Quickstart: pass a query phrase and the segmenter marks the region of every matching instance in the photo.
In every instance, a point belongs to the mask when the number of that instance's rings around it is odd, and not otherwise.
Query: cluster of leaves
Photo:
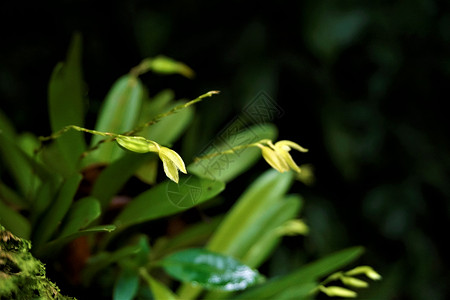
[[[207,93],[189,102],[174,102],[171,91],[164,91],[150,98],[138,76],[146,72],[177,73],[190,77],[194,74],[187,66],[166,57],[147,59],[115,82],[103,104],[94,130],[84,128],[85,101],[83,97],[83,82],[81,74],[81,37],[75,34],[65,62],[56,66],[50,80],[49,89],[49,114],[53,135],[39,139],[31,134],[18,135],[5,116],[1,116],[0,150],[9,178],[14,184],[0,183],[0,222],[9,230],[20,237],[31,240],[33,254],[50,262],[63,249],[75,241],[84,241],[84,248],[88,253],[82,262],[82,269],[72,277],[86,286],[101,284],[109,287],[103,296],[118,299],[193,299],[206,292],[206,297],[222,298],[226,297],[247,298],[308,298],[318,291],[344,296],[355,295],[318,283],[321,278],[361,256],[362,248],[356,247],[332,254],[287,275],[267,280],[256,269],[270,257],[283,235],[306,234],[307,224],[298,219],[303,201],[298,194],[287,194],[294,180],[294,174],[288,170],[301,171],[288,152],[293,148],[303,152],[307,150],[290,141],[271,142],[277,135],[276,127],[270,124],[257,124],[247,128],[239,128],[236,132],[207,150],[199,163],[194,162],[186,166],[178,154],[164,145],[171,145],[183,134],[193,116],[192,104],[214,93]],[[162,236],[150,242],[147,236],[139,232],[138,225],[173,215],[217,198],[227,183],[252,166],[260,156],[260,148],[264,158],[276,170],[269,170],[256,179],[243,193],[228,214],[213,217],[207,222],[196,223],[174,237]],[[149,185],[144,191],[139,190],[117,214],[108,215],[108,210],[132,176]],[[158,180],[158,158],[155,153],[159,155],[168,179]],[[233,155],[224,169],[214,167],[228,155]],[[176,294],[172,289],[177,285],[163,274],[162,270],[172,278],[182,282]],[[88,145],[84,136],[85,132],[94,134]],[[89,172],[95,173],[94,179],[89,181]],[[189,174],[180,177],[177,170]]]

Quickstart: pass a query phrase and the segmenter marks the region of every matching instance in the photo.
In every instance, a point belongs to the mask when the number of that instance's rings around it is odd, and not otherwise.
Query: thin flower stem
[[[208,97],[212,97],[212,95],[217,94],[220,92],[218,91],[210,91],[184,104],[179,105],[164,113],[160,114],[156,116],[151,120],[141,125],[130,131],[123,134],[124,135],[132,135],[158,122],[163,118],[178,112],[178,111],[186,108],[196,103],[201,101],[205,98]]]
[[[197,157],[194,159],[194,163],[196,163],[200,161],[205,159],[209,159],[218,156],[223,155],[232,154],[239,150],[248,148],[253,147],[259,147],[259,142],[256,143],[248,144],[244,145],[240,145],[227,150],[222,152],[217,152],[209,154],[202,156]]]

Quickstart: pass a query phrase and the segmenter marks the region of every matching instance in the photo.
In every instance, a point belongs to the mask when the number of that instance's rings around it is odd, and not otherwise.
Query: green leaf
[[[70,242],[82,236],[99,233],[109,233],[115,230],[116,227],[113,225],[99,225],[101,226],[96,226],[84,229],[57,239],[51,241],[38,248],[35,252],[36,252],[37,256],[42,257],[48,257],[53,255],[58,251],[65,245]]]
[[[133,129],[137,124],[140,110],[142,107],[142,98],[144,93],[144,89],[140,80],[136,77],[129,75],[124,75],[115,82],[107,95],[105,100],[100,110],[99,116],[94,130],[105,132],[110,132],[118,134],[124,133]],[[102,143],[98,150],[92,152],[91,157],[97,162],[111,162],[125,153],[114,143]],[[95,135],[94,134],[91,145],[94,146],[106,137]]]
[[[98,272],[108,266],[121,260],[126,258],[137,254],[141,251],[143,251],[142,247],[139,243],[138,245],[133,245],[120,248],[113,252],[102,252],[90,258],[86,266],[83,270],[83,281],[85,284],[89,284]]]
[[[56,198],[50,206],[37,227],[34,233],[33,240],[33,244],[36,249],[38,248],[51,238],[53,234],[54,234],[60,223],[66,214],[72,202],[82,177],[80,174],[74,174],[65,181],[62,186]]]
[[[114,286],[113,295],[113,300],[133,300],[138,290],[139,284],[139,275],[134,269],[125,268],[120,271],[117,280]]]
[[[280,293],[299,283],[312,282],[317,281],[317,279],[337,270],[338,269],[358,258],[363,252],[363,247],[353,247],[336,252],[300,268],[300,269],[289,274],[272,280],[260,286],[239,295],[236,299],[274,299]]]
[[[160,262],[167,273],[183,282],[193,283],[201,286],[207,289],[215,289],[227,291],[231,291],[242,290],[250,286],[254,285],[263,280],[263,278],[258,272],[243,264],[231,257],[212,252],[204,249],[196,248],[178,252],[168,256]]]
[[[7,168],[21,193],[21,195],[27,198],[31,198],[34,194],[35,189],[40,185],[40,176],[36,176],[36,175],[43,175],[41,171],[40,174],[36,174],[42,167],[17,146],[16,141],[8,139],[5,135],[0,132],[0,153],[3,163]]]
[[[6,137],[12,140],[13,139],[16,137],[16,132],[12,123],[2,111],[0,109],[0,134],[2,134]]]
[[[0,201],[2,201],[7,204],[10,204],[18,208],[27,208],[29,204],[19,195],[12,189],[0,181]]]
[[[128,152],[122,157],[106,167],[101,173],[94,184],[92,191],[92,195],[100,201],[102,210],[105,210],[113,197],[115,195],[121,190],[123,186],[134,173],[141,164],[145,163],[155,157],[155,153],[143,154],[139,154]]]
[[[141,272],[143,277],[145,278],[148,283],[152,293],[154,299],[157,300],[177,300],[178,298],[173,292],[164,285],[158,281],[154,279],[153,279],[145,270]]]
[[[218,252],[240,258],[247,252],[250,247],[262,233],[259,231],[261,226],[270,220],[271,209],[275,203],[281,200],[293,181],[292,173],[280,173],[272,169],[267,171],[251,184],[250,186],[239,199],[220,226],[210,241],[207,247],[209,250]]]
[[[43,213],[47,210],[52,201],[56,196],[61,185],[63,180],[61,177],[55,177],[55,178],[47,180],[42,183],[37,191],[35,198],[32,204],[32,207],[30,219],[34,227],[36,224],[37,220],[41,218]]]
[[[54,69],[50,79],[48,90],[48,100],[50,121],[52,130],[55,132],[60,130],[67,125],[76,125],[83,126],[84,115],[83,78],[82,80],[81,63],[82,41],[80,34],[75,33],[72,38],[67,55],[65,63],[58,63]],[[63,135],[55,141],[62,153],[66,163],[70,166],[72,172],[77,170],[79,162],[80,156],[85,150],[86,147],[83,134],[79,132],[72,131]]]
[[[264,216],[262,215],[258,222],[253,224],[252,229],[255,228],[258,230],[252,230],[254,233],[251,243],[246,246],[247,250],[245,254],[242,256],[241,261],[251,267],[256,268],[260,266],[269,256],[278,244],[281,238],[277,229],[288,221],[293,219],[298,215],[302,200],[301,196],[295,195],[291,195],[284,198],[280,201],[274,204],[268,209],[268,213]]]
[[[223,182],[200,178],[190,175],[181,177],[179,184],[170,181],[166,181],[142,193],[132,200],[116,218],[114,222],[121,230],[132,225],[175,214],[200,204],[212,198],[222,191],[225,186]]]
[[[232,154],[225,154],[206,159],[201,160],[188,166],[188,171],[198,176],[228,182],[230,181],[248,169],[261,157],[261,149],[253,147],[239,150]],[[218,141],[210,144],[200,156],[208,155],[213,153],[222,152],[234,147],[253,143],[263,139],[268,139],[272,140],[276,138],[277,134],[277,128],[272,124],[255,125],[249,128],[245,129],[239,127],[239,122],[233,123],[219,134]]]
[[[31,231],[31,226],[28,220],[21,214],[5,204],[0,200],[0,222],[6,229],[10,231],[14,234],[21,238],[29,239]]]
[[[64,237],[68,235],[72,234],[83,228],[87,227],[90,223],[99,217],[101,213],[100,204],[96,198],[89,196],[76,201],[72,205],[65,219],[65,221],[59,237]]]

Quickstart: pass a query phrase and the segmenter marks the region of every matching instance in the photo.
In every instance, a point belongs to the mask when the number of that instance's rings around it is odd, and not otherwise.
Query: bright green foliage
[[[82,240],[84,257],[70,257],[84,267],[77,275],[83,285],[107,284],[110,289],[107,293],[111,299],[136,299],[144,295],[158,299],[195,299],[204,292],[206,298],[265,299],[304,299],[321,292],[331,296],[355,296],[354,288],[368,287],[360,274],[376,280],[381,277],[369,266],[358,267],[346,272],[337,272],[320,281],[324,277],[356,259],[363,252],[361,247],[350,248],[330,255],[276,278],[265,281],[257,269],[268,260],[284,236],[308,235],[309,225],[299,217],[304,201],[300,195],[288,193],[295,179],[310,183],[312,176],[311,168],[299,166],[288,152],[293,149],[304,153],[308,150],[289,140],[274,142],[279,132],[273,124],[246,124],[234,122],[202,151],[195,161],[187,164],[175,148],[194,117],[194,104],[219,93],[215,91],[207,92],[192,100],[176,100],[173,91],[165,90],[151,98],[139,76],[150,71],[161,74],[179,74],[191,79],[195,73],[185,64],[163,56],[145,59],[113,84],[102,105],[94,129],[84,128],[85,104],[81,64],[81,36],[74,35],[65,61],[56,65],[49,82],[49,117],[53,133],[47,137],[36,138],[32,133],[18,134],[5,115],[0,112],[0,170],[13,184],[0,183],[0,222],[17,237],[1,228],[0,251],[0,298],[24,294],[26,300],[38,295],[43,299],[65,299],[54,284],[45,279],[44,266],[30,255],[30,248],[37,257],[52,262]],[[200,212],[226,200],[220,195],[226,184],[245,172],[262,157],[273,168],[265,172],[248,185],[227,214],[208,216],[177,233],[158,236],[154,239],[143,233],[164,221],[171,222],[186,211],[198,207]],[[327,284],[337,280],[349,289]],[[174,293],[175,279],[182,282],[180,289]],[[88,147],[84,134],[93,135]],[[194,141],[189,141],[199,149],[203,148]],[[163,170],[165,176],[159,176],[159,169]],[[27,241],[19,238],[31,239],[33,246]]]
[[[33,257],[29,251],[31,248],[31,244],[28,240],[21,239],[6,230],[0,224],[0,299],[31,299],[54,300],[75,299],[61,295],[57,286],[46,278],[44,265],[40,261]]]
[[[226,256],[203,249],[196,249],[194,248],[181,251],[168,256],[161,261],[162,265],[167,272],[174,277],[182,281],[196,284],[208,289],[217,289],[227,291],[231,291],[242,290],[259,282],[263,281],[263,277],[256,271],[229,256]]]

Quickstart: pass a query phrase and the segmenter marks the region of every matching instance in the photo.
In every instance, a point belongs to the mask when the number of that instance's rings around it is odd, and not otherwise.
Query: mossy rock
[[[40,299],[45,300],[49,299],[54,300],[68,300],[73,298],[61,295],[58,287],[45,277],[45,268],[43,263],[30,254],[31,244],[29,241],[17,237],[0,225],[0,300],[13,299],[23,300]]]

